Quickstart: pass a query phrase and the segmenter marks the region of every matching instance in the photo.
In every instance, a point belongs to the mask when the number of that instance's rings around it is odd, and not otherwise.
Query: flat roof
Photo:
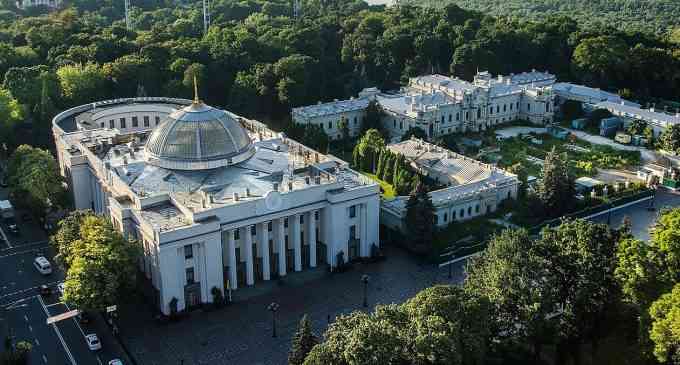
[[[680,115],[673,115],[656,111],[652,109],[641,109],[641,108],[629,105],[624,105],[620,103],[616,103],[607,101],[597,103],[595,107],[615,111],[628,117],[642,119],[652,123],[660,124],[666,126],[680,123]]]
[[[368,98],[357,98],[359,99],[338,100],[330,102],[307,106],[300,107],[291,109],[293,113],[304,117],[315,117],[331,115],[347,112],[366,109],[370,101]]]

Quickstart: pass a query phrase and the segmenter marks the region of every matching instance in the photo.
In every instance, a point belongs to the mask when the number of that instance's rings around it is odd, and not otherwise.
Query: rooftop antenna
[[[197,79],[195,74],[195,72],[193,76],[194,92],[194,98],[193,103],[195,104],[199,104],[200,102],[198,94]]]
[[[125,16],[125,21],[127,30],[131,30],[132,29],[130,17],[130,0],[124,0]]]
[[[210,25],[210,17],[209,6],[210,8],[209,0],[204,0],[202,1],[203,7],[203,13],[204,31],[204,35],[207,34],[208,29]]]

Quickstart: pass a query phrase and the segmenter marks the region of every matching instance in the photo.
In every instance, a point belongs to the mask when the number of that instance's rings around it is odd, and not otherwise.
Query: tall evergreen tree
[[[409,238],[411,242],[411,246],[415,252],[425,254],[431,252],[435,228],[435,211],[432,201],[423,184],[419,183],[411,194],[406,204],[406,222],[408,229]]]
[[[304,362],[307,355],[319,341],[318,337],[313,333],[310,322],[308,319],[307,315],[304,315],[299,324],[297,331],[293,337],[292,342],[291,349],[289,353],[288,360],[288,365],[302,365]]]
[[[384,164],[385,165],[383,169],[382,180],[386,181],[387,182],[391,182],[393,176],[394,168],[394,158],[395,158],[394,154],[390,151],[388,151]]]
[[[554,148],[545,157],[542,175],[542,179],[539,185],[538,193],[539,197],[543,204],[547,216],[554,217],[560,216],[569,209],[573,201],[575,191],[573,177],[569,174],[566,154],[558,154]]]

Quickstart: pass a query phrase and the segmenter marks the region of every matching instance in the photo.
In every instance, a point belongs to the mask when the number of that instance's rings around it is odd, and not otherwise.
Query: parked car
[[[108,365],[123,365],[123,364],[122,360],[118,359],[114,359],[110,361],[109,360]]]
[[[33,264],[34,266],[38,271],[39,272],[44,275],[48,275],[52,273],[51,265],[50,264],[48,260],[43,256],[39,256],[34,259]]]
[[[96,334],[92,333],[85,336],[86,341],[89,349],[92,351],[100,350],[102,347],[101,343]]]
[[[64,293],[64,282],[61,282],[57,284],[57,289],[59,293],[60,297],[62,297]]]
[[[44,284],[42,285],[40,285],[39,290],[40,295],[44,296],[48,296],[51,295],[52,291],[52,289],[48,286]]]
[[[16,222],[13,217],[5,220],[6,226],[7,224],[8,229],[11,233],[16,235],[19,234],[19,230],[17,225]]]

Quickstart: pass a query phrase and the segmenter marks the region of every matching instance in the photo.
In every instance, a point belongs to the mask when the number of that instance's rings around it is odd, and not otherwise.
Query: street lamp
[[[364,284],[363,289],[363,307],[368,307],[367,298],[367,286],[370,278],[368,275],[364,274],[361,278],[361,282]]]
[[[273,326],[272,333],[272,337],[275,338],[277,337],[276,330],[276,312],[277,312],[279,308],[279,304],[275,302],[272,302],[272,303],[268,305],[267,310],[269,310],[272,314],[272,322]]]

